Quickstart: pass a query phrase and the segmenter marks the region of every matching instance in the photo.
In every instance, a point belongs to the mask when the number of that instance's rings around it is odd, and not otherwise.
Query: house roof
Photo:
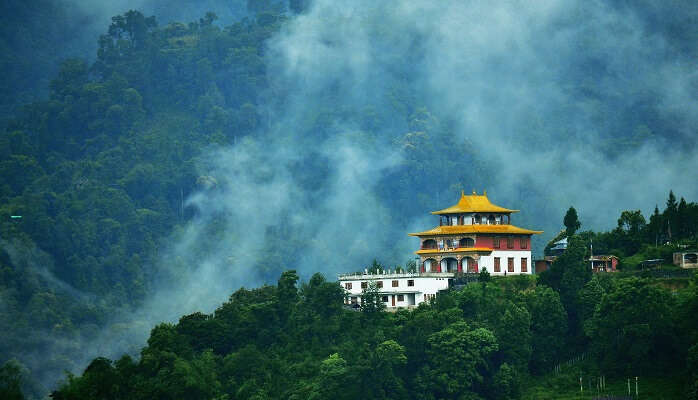
[[[461,197],[457,204],[442,210],[432,212],[432,214],[438,215],[451,214],[466,213],[479,212],[486,213],[490,212],[503,213],[514,213],[520,210],[513,210],[498,206],[490,202],[485,191],[483,195],[477,195],[474,191],[472,195],[466,195],[462,192]]]
[[[530,230],[510,225],[491,225],[483,224],[481,225],[454,225],[440,226],[427,231],[415,233],[409,233],[410,236],[421,236],[444,235],[480,233],[509,234],[539,234],[544,232],[542,231]]]

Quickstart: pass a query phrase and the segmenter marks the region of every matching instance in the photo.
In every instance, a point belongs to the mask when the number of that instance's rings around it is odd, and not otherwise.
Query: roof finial
[[[462,189],[461,194],[462,197],[466,195],[464,195],[464,189],[463,191]]]

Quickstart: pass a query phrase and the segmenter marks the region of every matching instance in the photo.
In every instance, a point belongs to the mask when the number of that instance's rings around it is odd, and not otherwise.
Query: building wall
[[[494,238],[499,236],[500,242],[500,250],[522,250],[526,251],[530,251],[531,245],[531,239],[530,235],[478,235],[476,239],[475,247],[486,247],[493,248],[494,244]],[[509,237],[514,237],[513,246],[511,249],[509,249],[507,241]],[[526,248],[521,248],[520,242],[520,238],[524,238],[527,242]]]
[[[483,247],[492,248],[493,246],[493,236],[483,235],[477,235],[475,242],[475,246],[478,247]]]
[[[674,264],[683,268],[698,268],[698,252],[689,251],[691,252],[677,252],[673,254],[673,258]]]
[[[535,274],[538,274],[549,269],[549,261],[545,260],[536,260],[534,261],[535,265]]]
[[[425,300],[425,295],[430,296],[436,295],[440,290],[448,289],[448,279],[452,277],[452,274],[429,274],[429,276],[421,276],[418,274],[408,274],[355,275],[350,278],[344,277],[340,278],[339,283],[345,290],[346,295],[350,297],[357,297],[359,301],[363,291],[361,284],[362,282],[383,281],[383,287],[378,289],[382,296],[388,296],[388,302],[384,304],[389,308],[392,308],[392,296],[395,296],[396,303],[395,307],[407,307],[411,299],[411,295],[414,295],[414,305],[417,305]],[[404,298],[401,303],[397,299],[398,294],[403,294]],[[408,280],[414,280],[414,286],[408,286]],[[392,281],[398,281],[398,287],[392,287]],[[351,289],[346,289],[346,283],[351,283]]]
[[[531,254],[530,250],[526,251],[520,250],[493,250],[491,254],[486,256],[481,256],[479,260],[479,268],[480,272],[485,266],[491,275],[505,275],[506,270],[506,274],[521,274],[521,259],[524,258],[527,260],[527,272],[524,274],[532,274],[533,269],[532,264]],[[500,257],[500,272],[494,272],[494,257]],[[508,257],[514,257],[514,272],[508,272]]]

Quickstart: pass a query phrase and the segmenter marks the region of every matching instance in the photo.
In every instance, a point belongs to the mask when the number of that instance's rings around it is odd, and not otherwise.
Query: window
[[[398,287],[399,285],[399,281],[397,280],[393,280],[392,283],[392,287]]]
[[[470,247],[474,247],[475,245],[475,243],[473,239],[471,238],[464,238],[460,240],[460,247],[464,247],[465,248]]]
[[[345,289],[350,290],[352,289],[352,283],[345,283]]]
[[[383,281],[377,281],[377,288],[383,288]]]
[[[367,287],[367,282],[361,282],[361,287],[362,289],[366,289]]]
[[[513,249],[514,247],[514,238],[512,236],[508,236],[510,237],[507,237],[507,248],[509,249]]]
[[[498,237],[494,237],[493,240],[493,248],[500,248],[500,238]]]
[[[521,272],[527,272],[527,258],[522,258],[521,261]]]
[[[494,272],[501,272],[500,262],[500,258],[499,257],[495,257],[494,260]]]
[[[414,285],[414,280],[408,280],[407,282],[407,286],[409,287],[413,287]]]
[[[437,243],[435,240],[431,239],[428,239],[424,241],[422,245],[422,249],[436,249],[437,247]]]
[[[520,241],[520,248],[522,249],[526,249],[528,244],[528,242],[527,238],[523,237],[521,237],[519,241]]]
[[[508,260],[508,272],[514,272],[514,259],[513,257],[509,257]]]
[[[400,294],[397,297],[397,301],[402,302],[404,301],[404,295]]]
[[[388,296],[382,296],[382,301],[386,303],[388,302]]]

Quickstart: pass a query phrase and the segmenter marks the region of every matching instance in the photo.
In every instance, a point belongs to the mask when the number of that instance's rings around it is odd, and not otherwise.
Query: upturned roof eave
[[[452,209],[450,206],[449,208],[437,211],[430,212],[435,215],[458,214],[463,213],[505,213],[507,214],[520,212],[520,210],[512,210],[503,208],[499,209]]]
[[[487,234],[527,234],[531,235],[536,234],[541,234],[545,231],[531,230],[510,225],[445,225],[448,227],[452,226],[459,227],[452,232],[439,232],[438,230],[443,227],[441,226],[434,228],[428,231],[413,233],[408,233],[409,236],[414,236],[418,237],[423,236],[444,236],[460,234],[470,234],[474,233]],[[503,226],[512,227],[507,229],[489,229],[485,227],[495,226],[499,227]],[[479,227],[474,229],[469,229],[464,227]]]

